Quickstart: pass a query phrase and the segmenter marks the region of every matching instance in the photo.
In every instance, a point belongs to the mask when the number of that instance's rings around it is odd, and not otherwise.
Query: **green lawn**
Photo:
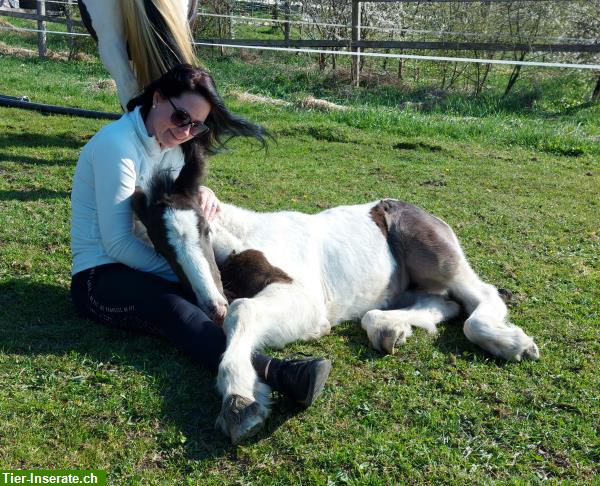
[[[318,342],[292,345],[283,354],[299,351],[330,358],[335,364],[324,395],[306,412],[277,400],[270,420],[255,440],[234,448],[212,427],[220,405],[213,378],[160,339],[113,330],[76,318],[67,299],[70,274],[69,229],[71,179],[80,148],[106,121],[53,116],[0,107],[0,468],[94,468],[108,471],[111,484],[341,484],[538,482],[546,478],[584,483],[599,482],[600,298],[600,136],[598,107],[543,98],[534,110],[505,105],[490,96],[488,102],[470,97],[427,111],[399,111],[396,97],[369,98],[333,96],[352,107],[348,112],[324,113],[240,102],[227,96],[233,110],[265,125],[278,140],[265,152],[241,140],[211,160],[207,183],[224,200],[258,210],[294,209],[312,212],[334,205],[393,197],[419,204],[453,225],[474,268],[488,281],[515,293],[510,308],[512,320],[535,338],[541,353],[541,361],[507,365],[470,344],[461,332],[461,319],[442,325],[436,339],[418,331],[394,356],[381,356],[370,348],[364,332],[354,323],[344,323]],[[108,76],[98,62],[54,62],[0,56],[0,94],[27,95],[34,101],[113,111],[119,110],[115,94],[97,84]],[[273,57],[265,60],[272,74],[270,83],[233,59],[207,58],[224,93],[241,90],[293,99],[288,79],[279,79]],[[582,99],[574,79],[556,99]],[[307,93],[313,85],[298,78]]]

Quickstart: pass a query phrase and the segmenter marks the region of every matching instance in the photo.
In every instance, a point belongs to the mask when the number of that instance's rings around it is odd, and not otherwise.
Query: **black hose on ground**
[[[27,97],[14,97],[0,94],[0,106],[19,108],[57,114],[89,118],[108,119],[115,120],[120,118],[122,114],[97,111],[43,104],[30,102]]]

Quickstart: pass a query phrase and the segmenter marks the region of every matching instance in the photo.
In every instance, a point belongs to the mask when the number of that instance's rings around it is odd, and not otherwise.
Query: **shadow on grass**
[[[36,165],[67,166],[75,165],[77,159],[60,157],[53,157],[50,154],[45,157],[34,156],[26,154],[14,153],[15,151],[20,152],[20,148],[28,151],[41,149],[45,151],[48,149],[80,149],[86,142],[89,137],[85,136],[74,136],[68,133],[53,135],[29,132],[25,133],[15,133],[16,129],[7,134],[0,134],[0,161]]]
[[[7,162],[12,162],[24,164],[35,165],[65,166],[75,165],[76,161],[77,160],[64,158],[49,158],[49,159],[38,157],[33,157],[25,155],[9,153],[0,151],[0,161]],[[29,146],[30,149],[33,146]]]
[[[215,387],[215,377],[203,370],[161,338],[107,327],[77,317],[69,301],[68,291],[65,287],[23,279],[15,279],[0,285],[0,350],[8,354],[61,356],[71,353],[89,358],[93,364],[106,363],[131,367],[154,378],[163,395],[161,419],[172,424],[187,438],[183,446],[187,459],[201,460],[225,456],[236,457],[237,451],[219,431],[215,430],[214,423],[220,408],[220,398]],[[441,332],[430,343],[451,359],[484,361],[501,366],[505,363],[489,355],[469,342],[461,332],[464,316],[439,327]],[[342,336],[352,355],[360,361],[368,361],[385,357],[371,347],[364,331],[355,323],[343,323],[334,330],[335,335]],[[256,443],[269,436],[290,418],[302,412],[301,408],[286,400],[274,400],[272,413],[263,429],[255,436],[246,440],[245,444]],[[176,446],[170,443],[162,444],[159,439],[159,447],[168,450]]]
[[[469,317],[463,313],[457,318],[438,325],[438,334],[429,337],[432,347],[436,348],[447,357],[447,362],[455,359],[473,362],[480,362],[485,361],[498,366],[503,366],[508,362],[489,353],[468,340],[462,331],[463,323]],[[366,362],[387,356],[371,347],[366,332],[361,328],[359,323],[348,322],[335,327],[333,331],[337,335],[346,337],[345,344],[351,351],[353,357]],[[404,346],[410,346],[410,342],[415,336],[408,338],[407,343],[396,348],[395,356],[402,356]],[[425,334],[424,330],[413,329],[413,332],[421,332]]]
[[[67,191],[58,191],[46,189],[36,189],[34,190],[24,190],[20,191],[16,190],[0,190],[0,201],[9,201],[13,200],[20,201],[32,201],[54,199],[69,198],[71,194]]]
[[[21,147],[26,148],[36,147],[49,148],[72,148],[77,149],[83,146],[90,137],[84,135],[76,136],[67,132],[55,135],[50,135],[42,133],[35,133],[30,131],[21,133],[16,133],[11,131],[9,134],[0,134],[0,149],[5,148],[17,148]]]
[[[129,366],[154,377],[160,388],[163,399],[162,419],[175,425],[187,439],[183,446],[188,459],[201,460],[235,453],[235,449],[221,433],[214,428],[214,423],[220,408],[220,399],[215,386],[215,377],[210,373],[201,369],[167,342],[158,337],[114,329],[77,317],[70,304],[68,290],[64,287],[22,279],[17,279],[0,284],[0,350],[8,354],[35,355],[55,355],[60,356],[74,352],[92,360],[94,364],[107,363]],[[268,436],[289,418],[298,413],[299,409],[283,401],[275,401],[273,413],[267,422],[265,429],[249,441],[256,442]],[[173,444],[164,444],[165,449],[173,448]]]
[[[438,326],[438,333],[433,339],[433,345],[447,357],[447,362],[451,362],[455,359],[464,361],[475,362],[480,362],[484,361],[489,364],[502,367],[508,362],[501,358],[495,356],[469,341],[464,334],[463,329],[463,325],[468,316],[462,313],[459,317]]]

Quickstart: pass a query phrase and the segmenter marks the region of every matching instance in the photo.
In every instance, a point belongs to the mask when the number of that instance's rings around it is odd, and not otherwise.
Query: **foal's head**
[[[227,311],[227,302],[223,295],[223,289],[219,271],[217,267],[210,239],[210,229],[199,205],[199,179],[194,172],[193,164],[185,165],[176,181],[167,171],[156,173],[152,178],[147,193],[139,186],[133,195],[132,204],[134,212],[147,229],[147,233],[157,252],[166,259],[182,283],[192,289],[197,299],[198,304],[214,321],[222,323]]]

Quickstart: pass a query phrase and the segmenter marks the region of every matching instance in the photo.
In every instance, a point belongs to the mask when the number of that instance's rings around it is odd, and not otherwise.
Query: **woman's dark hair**
[[[213,154],[222,149],[231,138],[238,136],[254,137],[260,142],[262,146],[266,148],[266,138],[270,136],[264,127],[254,124],[249,121],[230,112],[226,107],[223,100],[217,91],[213,78],[205,69],[187,64],[179,64],[172,68],[160,78],[150,84],[137,96],[131,99],[127,104],[127,110],[132,111],[139,105],[144,120],[148,114],[152,105],[155,91],[159,92],[163,98],[176,98],[186,92],[196,93],[204,97],[211,105],[210,113],[204,123],[211,129],[206,134],[188,141],[181,145],[187,163],[201,156],[203,151]]]

